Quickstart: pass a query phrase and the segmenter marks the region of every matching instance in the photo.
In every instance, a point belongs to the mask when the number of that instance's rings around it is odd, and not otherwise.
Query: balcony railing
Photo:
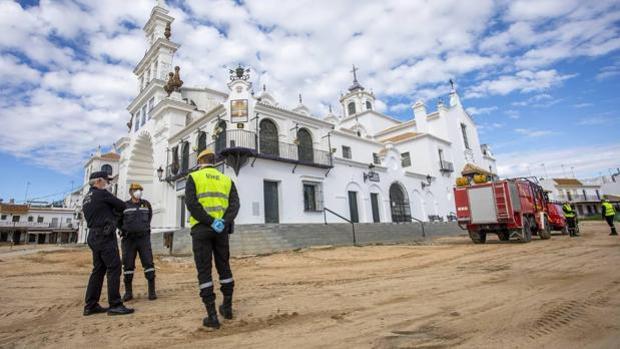
[[[20,222],[4,221],[0,221],[0,227],[13,228],[17,228],[24,229],[22,228],[33,229],[52,229],[57,230],[68,229],[72,229],[77,228],[71,223],[51,223],[41,222],[43,223],[35,222]]]
[[[441,173],[442,172],[446,172],[449,173],[454,172],[454,167],[452,162],[441,160],[439,164]]]
[[[570,198],[568,196],[564,195],[560,195],[556,196],[557,200],[561,201],[576,202],[597,202],[601,200],[601,199],[598,195],[586,194],[587,195],[579,194],[574,194],[576,195],[571,195]]]
[[[222,160],[222,153],[232,149],[238,148],[250,150],[252,154],[258,158],[268,159],[293,163],[322,168],[329,168],[333,167],[331,153],[327,151],[313,148],[309,149],[302,149],[299,145],[275,140],[269,140],[261,142],[256,136],[255,132],[243,130],[229,130],[218,135],[211,143],[207,144],[205,149],[210,149],[215,153],[218,160]],[[170,153],[168,155],[168,164],[166,170],[166,180],[171,181],[181,178],[185,176],[197,168],[197,156],[203,149],[194,152],[190,152],[186,160],[181,153],[176,158],[177,162],[172,161],[175,157]]]

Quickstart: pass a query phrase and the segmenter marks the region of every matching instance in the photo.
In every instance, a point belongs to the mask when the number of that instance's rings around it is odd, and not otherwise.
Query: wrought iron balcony
[[[255,132],[243,130],[228,130],[217,135],[211,143],[207,144],[205,148],[183,154],[182,147],[178,150],[179,154],[168,153],[165,181],[173,181],[186,176],[197,168],[197,155],[205,149],[211,149],[216,155],[216,161],[223,161],[228,154],[236,152],[243,152],[251,157],[267,159],[321,168],[329,168],[333,167],[332,157],[329,151],[317,149],[313,147],[305,147],[292,143],[288,143],[270,139],[259,139]]]
[[[449,173],[454,172],[454,167],[452,162],[441,160],[439,164],[441,173],[442,172]]]

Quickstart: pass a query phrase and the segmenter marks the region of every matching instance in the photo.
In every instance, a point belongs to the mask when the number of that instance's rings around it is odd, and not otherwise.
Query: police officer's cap
[[[95,179],[102,178],[108,180],[108,181],[113,179],[112,178],[106,171],[96,171],[91,174],[89,178],[90,180]]]
[[[207,149],[203,150],[198,156],[197,159],[200,159],[205,156],[210,155],[214,155],[214,153],[213,151],[209,149]]]
[[[130,191],[139,190],[143,190],[143,187],[138,183],[134,183],[136,182],[132,183],[131,184],[129,188]]]

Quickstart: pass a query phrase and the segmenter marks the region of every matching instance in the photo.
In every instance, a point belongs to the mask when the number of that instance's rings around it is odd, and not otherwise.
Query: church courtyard
[[[232,260],[236,282],[235,320],[225,322],[219,331],[209,332],[201,326],[205,311],[198,294],[192,257],[159,256],[156,260],[159,300],[147,301],[145,279],[136,278],[137,299],[128,303],[137,313],[127,317],[82,316],[83,297],[91,263],[88,248],[43,248],[38,251],[34,247],[0,246],[0,272],[3,276],[0,291],[0,348],[83,347],[167,348],[175,347],[260,348],[290,347],[425,348],[500,348],[504,347],[575,348],[613,348],[620,342],[620,239],[608,236],[604,224],[585,222],[582,227],[583,236],[578,238],[556,235],[546,242],[536,239],[529,244],[503,243],[493,239],[485,245],[474,245],[464,236],[439,239],[429,244],[332,248],[326,247]]]

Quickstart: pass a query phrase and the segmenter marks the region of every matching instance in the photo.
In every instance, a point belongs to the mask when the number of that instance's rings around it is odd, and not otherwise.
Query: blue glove
[[[215,219],[212,224],[211,227],[217,234],[222,233],[225,227],[225,225],[224,220],[220,219]]]

